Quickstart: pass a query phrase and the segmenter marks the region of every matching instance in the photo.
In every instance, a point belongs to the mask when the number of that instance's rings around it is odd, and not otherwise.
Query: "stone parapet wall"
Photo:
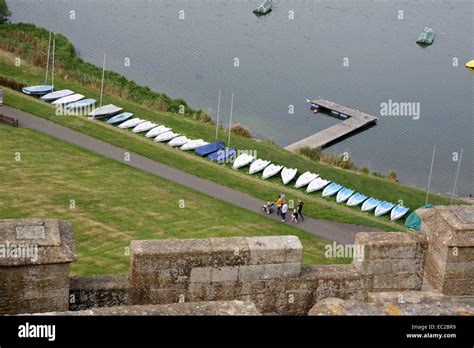
[[[69,306],[69,263],[75,260],[76,252],[71,223],[65,221],[36,219],[0,220],[0,314],[31,313],[49,311],[66,311]]]
[[[429,244],[424,273],[424,284],[423,286],[425,290],[436,290],[448,295],[474,295],[474,208],[471,206],[441,206],[430,209],[425,209],[418,211],[423,220],[421,231],[429,240]]]
[[[358,233],[356,236],[356,248],[362,251],[361,255],[353,260],[353,263],[358,272],[371,277],[372,281],[371,291],[412,290],[421,290],[423,282],[423,271],[424,263],[427,247],[427,239],[418,233],[410,232],[375,232],[373,233]]]

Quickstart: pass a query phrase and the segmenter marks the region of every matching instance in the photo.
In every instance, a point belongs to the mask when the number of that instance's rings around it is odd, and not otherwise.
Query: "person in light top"
[[[288,204],[284,203],[281,209],[281,215],[283,224],[284,223],[286,222],[286,214],[288,211]]]

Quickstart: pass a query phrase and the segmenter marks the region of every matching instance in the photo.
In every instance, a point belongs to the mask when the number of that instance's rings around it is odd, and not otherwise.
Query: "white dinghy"
[[[284,185],[286,185],[295,177],[297,173],[297,169],[295,168],[293,169],[284,167],[281,173],[281,175],[282,181]]]
[[[236,158],[233,164],[233,168],[236,169],[243,167],[251,163],[255,158],[255,157],[250,155],[246,153],[244,153],[242,154]]]
[[[65,105],[71,103],[73,103],[82,99],[85,97],[84,95],[75,93],[77,94],[75,94],[69,95],[55,100],[51,103],[54,105]]]
[[[266,161],[261,159],[256,159],[251,165],[249,170],[249,174],[253,174],[263,170],[266,167],[270,164],[270,161]]]
[[[179,136],[181,134],[170,131],[159,134],[154,140],[156,142],[166,142]]]
[[[262,179],[267,179],[277,174],[282,170],[283,166],[279,165],[271,164],[265,168],[262,175]]]
[[[185,151],[189,150],[193,150],[199,147],[210,144],[202,139],[197,139],[195,140],[191,140],[182,146],[181,145],[180,149]]]
[[[179,147],[184,145],[191,140],[186,137],[187,136],[180,136],[178,137],[177,137],[168,142],[167,146],[168,145],[172,147]]]
[[[322,189],[330,183],[330,181],[328,180],[326,180],[320,177],[317,178],[310,182],[306,190],[307,193],[315,192],[318,191]]]
[[[117,114],[123,110],[123,108],[116,106],[112,104],[108,104],[103,106],[102,106],[91,111],[88,115],[90,117],[94,119],[99,119],[113,116]]]
[[[146,122],[141,123],[135,127],[134,128],[132,131],[132,132],[137,133],[148,131],[153,128],[157,126],[158,125],[150,121],[146,121]]]
[[[42,97],[39,98],[44,101],[51,102],[57,99],[63,98],[73,94],[76,93],[70,90],[66,89],[65,90],[61,90],[52,92],[42,96]]]
[[[130,119],[122,123],[118,126],[118,128],[125,129],[129,128],[133,128],[140,124],[141,123],[146,122],[146,120],[143,120],[139,118],[132,118],[134,119]]]
[[[172,129],[163,125],[159,125],[149,130],[145,135],[145,137],[150,138],[154,138],[160,134],[167,132],[172,130]]]
[[[296,180],[295,188],[299,188],[303,187],[307,185],[312,181],[318,177],[320,175],[307,171],[298,177],[297,182]]]

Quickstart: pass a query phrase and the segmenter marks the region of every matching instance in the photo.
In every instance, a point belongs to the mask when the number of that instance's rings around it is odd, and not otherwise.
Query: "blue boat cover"
[[[225,143],[223,142],[215,142],[205,145],[201,146],[195,149],[195,153],[200,156],[203,157],[215,152],[223,147],[224,147]]]
[[[367,196],[361,193],[357,193],[350,197],[351,202],[353,202],[358,205],[359,204],[366,199],[367,199]]]
[[[405,227],[418,231],[420,230],[422,221],[420,217],[416,214],[416,210],[415,210],[408,216],[405,222]],[[435,207],[431,204],[428,204],[423,206],[417,209],[425,209]]]
[[[134,115],[132,114],[134,113],[127,112],[123,112],[125,113],[121,113],[113,117],[106,121],[106,123],[111,124],[121,123],[122,122],[127,120]]]
[[[50,85],[37,85],[39,86],[34,86],[26,87],[22,88],[23,93],[31,95],[43,95],[52,92],[54,88],[54,86]]]
[[[226,147],[226,148],[221,149],[208,155],[207,158],[213,161],[220,163],[226,162],[226,161],[235,157],[237,152],[235,148],[230,148]]]

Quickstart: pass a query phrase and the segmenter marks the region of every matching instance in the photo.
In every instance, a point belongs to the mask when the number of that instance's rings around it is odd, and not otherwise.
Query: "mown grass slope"
[[[0,125],[0,171],[2,175],[0,182],[0,219],[13,218],[55,218],[68,220],[72,223],[78,251],[78,261],[72,264],[72,273],[81,275],[128,272],[129,259],[126,252],[131,240],[139,239],[187,238],[297,234],[304,246],[304,262],[309,264],[350,262],[348,259],[329,259],[324,257],[324,247],[328,242],[284,224],[230,205],[173,183],[36,132],[29,130]],[[180,203],[184,203],[184,208],[180,208]]]

